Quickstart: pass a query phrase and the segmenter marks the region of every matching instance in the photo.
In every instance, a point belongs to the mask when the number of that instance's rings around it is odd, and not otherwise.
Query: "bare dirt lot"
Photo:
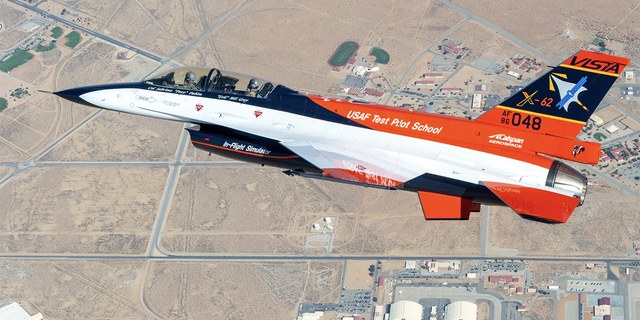
[[[2,259],[0,263],[0,289],[3,293],[4,299],[11,300],[28,300],[36,306],[46,319],[67,318],[120,318],[143,319],[147,318],[147,312],[139,302],[139,295],[144,278],[145,262],[113,261],[76,261],[14,260]]]
[[[527,305],[527,310],[522,314],[528,316],[533,320],[554,320],[554,301],[550,298],[546,298],[544,299],[537,299]]]
[[[519,53],[527,56],[533,59],[533,53],[519,46],[515,43],[497,34],[475,21],[467,21],[467,22],[449,34],[446,38],[462,42],[461,47],[469,48],[469,53],[462,58],[463,62],[474,63],[482,56],[487,56],[491,58],[497,58],[499,55],[510,59],[514,54]]]
[[[146,249],[153,221],[158,209],[160,195],[165,183],[168,170],[164,168],[108,168],[87,167],[83,168],[32,168],[15,177],[4,185],[0,194],[0,200],[4,205],[0,209],[0,234],[3,239],[1,248],[2,252],[26,253],[30,252],[47,253],[61,252],[78,253],[141,253]]]
[[[369,276],[370,271],[368,270],[371,265],[376,266],[376,260],[351,260],[347,262],[347,263],[344,287],[348,289],[371,289],[373,286],[373,282],[374,280],[372,276]]]
[[[17,78],[25,82],[29,83],[35,80],[39,75],[42,69],[41,63],[35,59],[31,59],[24,64],[15,69],[11,71],[11,74]]]
[[[292,87],[296,90],[323,93],[336,89],[341,80],[336,78],[326,62],[335,48],[344,41],[351,40],[361,44],[358,56],[366,54],[375,45],[389,52],[391,59],[384,72],[391,82],[397,82],[406,69],[428,44],[424,39],[435,39],[462,19],[461,15],[455,14],[449,9],[432,2],[416,4],[420,10],[409,4],[395,5],[391,2],[381,3],[375,6],[358,6],[353,3],[353,9],[345,8],[344,2],[301,3],[282,6],[282,3],[260,2],[246,7],[223,25],[197,44],[197,49],[183,59],[184,64],[201,64],[204,60],[208,66],[217,66],[263,77]],[[406,21],[414,16],[421,21],[413,28],[407,28],[402,21]],[[381,12],[388,12],[380,20],[365,18],[367,10],[375,17]],[[318,37],[310,30],[323,30],[323,37]],[[320,48],[313,50],[291,50],[295,48],[312,48]],[[359,11],[357,17],[346,12]],[[225,52],[237,52],[231,56]],[[282,22],[275,25],[274,21]],[[252,28],[244,27],[251,24]]]
[[[626,257],[626,244],[636,237],[637,231],[640,227],[638,211],[633,209],[639,205],[640,201],[637,197],[587,198],[583,206],[577,208],[567,222],[563,224],[551,224],[528,220],[521,217],[509,208],[495,207],[491,208],[489,245],[495,244],[499,248],[518,249],[520,255],[541,256],[578,256],[591,257],[604,255]]]
[[[571,274],[571,272],[584,272],[586,269],[586,262],[560,262],[538,261],[531,261],[531,267],[534,273],[533,283],[537,286],[545,286],[552,285],[552,281],[555,276],[567,276]],[[588,263],[594,263],[593,261]]]
[[[339,211],[331,206],[339,206],[345,210],[338,218],[335,232],[340,234],[333,247],[333,254],[346,255],[388,254],[395,255],[423,253],[438,254],[467,254],[479,251],[480,215],[473,215],[469,221],[460,222],[444,221],[425,221],[416,196],[408,192],[389,192],[382,190],[366,189],[314,180],[285,176],[279,169],[257,167],[201,168],[182,168],[173,202],[163,234],[162,243],[167,251],[184,252],[186,245],[186,233],[199,235],[192,239],[210,239],[209,243],[203,240],[201,246],[189,245],[189,252],[221,253],[234,251],[271,253],[281,249],[287,252],[299,252],[302,238],[292,236],[307,234],[311,220],[324,215],[321,211],[305,209],[304,204],[327,202],[332,212]],[[349,219],[350,206],[357,210],[357,225],[354,217]],[[450,233],[465,233],[466,237],[448,237]],[[284,237],[290,229],[291,240]],[[353,237],[353,224],[357,230]],[[350,224],[341,225],[341,221],[346,221]],[[301,220],[300,214],[306,217]]]
[[[312,300],[325,295],[335,288],[335,276],[326,272],[325,267],[339,269],[338,264],[325,264],[321,266],[314,266],[306,262],[285,263],[275,262],[225,263],[171,263],[159,262],[152,263],[149,275],[145,284],[145,296],[149,309],[163,318],[178,318],[188,316],[193,319],[208,319],[219,317],[235,319],[253,318],[274,319],[295,317],[298,303],[317,302]]]
[[[2,2],[4,3],[0,3],[0,21],[3,25],[0,38],[0,50],[4,50],[9,49],[16,45],[29,34],[20,29],[20,24],[27,18],[25,12],[9,4]]]
[[[603,10],[598,6],[584,6],[583,2],[575,0],[562,2],[549,0],[525,3],[504,1],[490,1],[486,0],[470,2],[455,0],[453,3],[475,14],[528,43],[534,47],[539,47],[551,41],[561,33],[567,30],[590,31],[593,35],[603,37],[609,34],[610,39],[627,43],[625,54],[634,56],[637,60],[640,35],[640,31],[635,24],[640,18],[640,12],[631,10],[636,6],[637,2],[629,0],[619,2],[609,10]],[[578,7],[582,10],[571,10]]]
[[[104,111],[93,120],[40,159],[43,161],[124,161],[168,161],[174,158],[178,142],[183,130],[183,123],[162,120],[111,111]]]

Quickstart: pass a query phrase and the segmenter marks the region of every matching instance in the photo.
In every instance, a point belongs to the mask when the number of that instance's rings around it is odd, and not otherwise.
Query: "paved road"
[[[481,256],[487,256],[487,250],[489,234],[488,226],[489,224],[490,213],[489,206],[485,205],[481,205],[481,210],[483,217],[482,223],[481,244]]]
[[[108,162],[110,161],[102,162],[73,162],[0,162],[0,166],[15,167],[21,168],[29,166],[32,167],[98,167],[102,166],[113,167],[163,167],[176,165],[174,162]],[[223,167],[232,166],[259,166],[258,164],[233,161],[228,161],[224,162],[191,162],[181,163],[180,166],[191,167],[198,167],[219,166]]]
[[[189,133],[183,130],[179,145],[177,150],[174,164],[169,176],[162,199],[161,204],[155,223],[150,242],[148,248],[147,255],[151,256],[155,250],[166,255],[161,248],[159,241],[160,241],[160,234],[165,223],[168,209],[172,200],[179,175],[182,157],[188,146],[187,141],[189,141]],[[185,127],[190,126],[186,124]]]
[[[100,254],[96,255],[84,254],[79,255],[55,254],[32,255],[28,254],[1,254],[0,258],[32,259],[43,260],[41,259],[64,260],[142,260],[165,261],[335,261],[358,260],[418,260],[429,259],[452,260],[507,260],[516,259],[536,261],[567,262],[594,262],[617,263],[630,263],[640,261],[638,258],[623,258],[567,257],[563,258],[543,257],[534,257],[521,256],[510,258],[506,258],[503,256],[490,256],[486,257],[476,256],[431,256],[427,255],[419,256],[319,256],[271,255],[213,255],[209,254],[193,255],[186,255],[182,254],[178,255],[170,254],[166,256],[128,255],[106,255]]]

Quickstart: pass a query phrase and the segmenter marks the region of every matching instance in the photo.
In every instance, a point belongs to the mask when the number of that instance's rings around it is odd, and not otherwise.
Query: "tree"
[[[375,270],[375,266],[374,265],[370,265],[369,269],[367,269],[371,272],[374,272]]]

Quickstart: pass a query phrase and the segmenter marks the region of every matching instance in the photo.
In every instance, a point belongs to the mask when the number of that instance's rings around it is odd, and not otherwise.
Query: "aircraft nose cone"
[[[81,98],[82,95],[91,92],[98,90],[97,88],[93,87],[82,87],[78,88],[67,89],[53,93],[60,97],[75,103],[81,104],[93,107],[97,107],[96,105],[92,104],[85,100]]]

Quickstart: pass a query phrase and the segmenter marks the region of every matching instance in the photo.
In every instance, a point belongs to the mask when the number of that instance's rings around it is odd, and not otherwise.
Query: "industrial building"
[[[448,305],[445,310],[445,320],[477,320],[477,304],[465,301],[457,301]]]
[[[400,319],[409,320],[421,320],[423,316],[423,308],[421,304],[415,302],[409,301],[399,301],[392,304],[390,308],[390,315],[389,320],[402,320]]]

